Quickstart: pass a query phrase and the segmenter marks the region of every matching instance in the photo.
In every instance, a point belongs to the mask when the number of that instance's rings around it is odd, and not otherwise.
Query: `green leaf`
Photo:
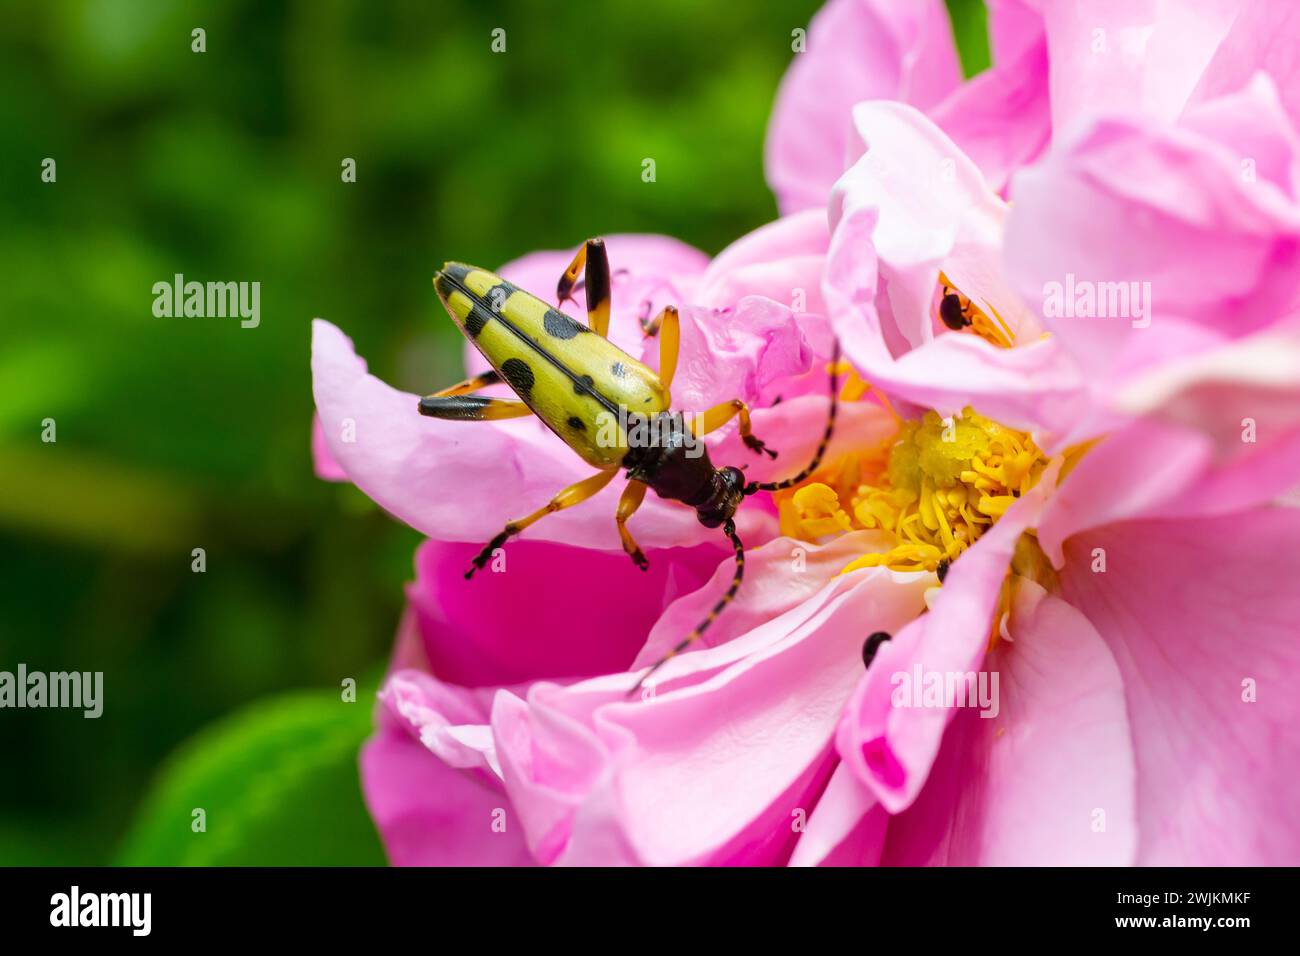
[[[991,63],[987,25],[987,12],[983,0],[946,0],[964,75],[969,78],[988,68]]]
[[[340,691],[296,692],[261,701],[209,726],[177,750],[164,766],[125,840],[116,862],[123,865],[384,865],[384,854],[361,797],[357,760],[359,747],[370,731],[373,688],[362,686],[354,703],[343,702]],[[204,812],[205,832],[194,832],[195,810]]]

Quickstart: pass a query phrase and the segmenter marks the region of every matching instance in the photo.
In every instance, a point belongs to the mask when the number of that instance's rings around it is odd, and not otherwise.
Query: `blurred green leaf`
[[[357,768],[357,750],[370,730],[373,683],[358,688],[357,702],[347,704],[336,691],[288,693],[250,706],[210,726],[180,748],[166,764],[126,838],[117,861],[125,865],[382,865],[386,860],[361,798]],[[195,808],[205,811],[206,832],[192,832]]]
[[[991,62],[987,24],[987,11],[983,0],[946,0],[964,75],[968,78],[988,68]]]

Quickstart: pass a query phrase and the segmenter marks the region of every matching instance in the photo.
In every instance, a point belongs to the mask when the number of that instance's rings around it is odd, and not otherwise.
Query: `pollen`
[[[869,529],[886,532],[894,543],[889,548],[860,555],[843,570],[881,566],[897,571],[936,571],[958,559],[1016,500],[1036,484],[1049,461],[1029,435],[1003,426],[969,409],[947,419],[930,410],[918,419],[900,420],[896,435],[884,443],[843,456],[819,472],[812,482],[777,496],[783,533],[812,541],[853,530]]]

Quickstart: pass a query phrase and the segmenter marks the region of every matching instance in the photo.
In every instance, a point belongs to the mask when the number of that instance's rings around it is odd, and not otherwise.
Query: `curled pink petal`
[[[850,161],[847,151],[850,109],[858,102],[875,99],[897,99],[925,109],[934,104],[959,83],[961,75],[945,7],[936,0],[900,4],[877,0],[831,0],[814,18],[808,30],[806,51],[797,53],[780,87],[768,132],[765,163],[768,179],[784,214],[824,205],[831,186]]]
[[[1031,581],[1020,581],[1012,613],[1011,642],[1002,642],[983,660],[983,673],[998,676],[989,710],[962,708],[949,726],[924,790],[910,808],[890,819],[883,861],[886,865],[1055,866],[1131,865],[1137,849],[1136,804],[1137,783],[1121,673],[1104,641],[1084,616]]]
[[[899,675],[962,673],[977,670],[986,648],[998,596],[1019,536],[1036,523],[1054,484],[1057,465],[1052,464],[1032,491],[1022,497],[953,564],[929,612],[898,632],[888,631],[894,638],[880,647],[872,664],[853,692],[836,732],[836,747],[841,757],[890,813],[898,813],[911,805],[924,786],[946,728],[955,713],[952,707],[895,706],[894,695]]]

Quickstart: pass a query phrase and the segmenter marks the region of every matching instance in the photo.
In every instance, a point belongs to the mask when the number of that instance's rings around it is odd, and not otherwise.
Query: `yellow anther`
[[[852,522],[849,516],[840,506],[839,497],[835,490],[823,483],[817,482],[800,488],[794,494],[793,501],[799,520],[804,530],[813,538],[820,538],[830,534],[852,530]]]
[[[1030,436],[1005,427],[968,408],[946,419],[932,411],[913,419],[899,419],[884,394],[852,376],[843,396],[848,400],[877,400],[897,418],[898,426],[894,437],[876,446],[857,450],[824,465],[808,484],[776,494],[782,533],[807,540],[819,540],[853,530],[868,529],[892,536],[894,542],[881,550],[856,557],[843,570],[882,567],[895,571],[936,571],[941,561],[954,561],[1039,480],[1047,461]]]

